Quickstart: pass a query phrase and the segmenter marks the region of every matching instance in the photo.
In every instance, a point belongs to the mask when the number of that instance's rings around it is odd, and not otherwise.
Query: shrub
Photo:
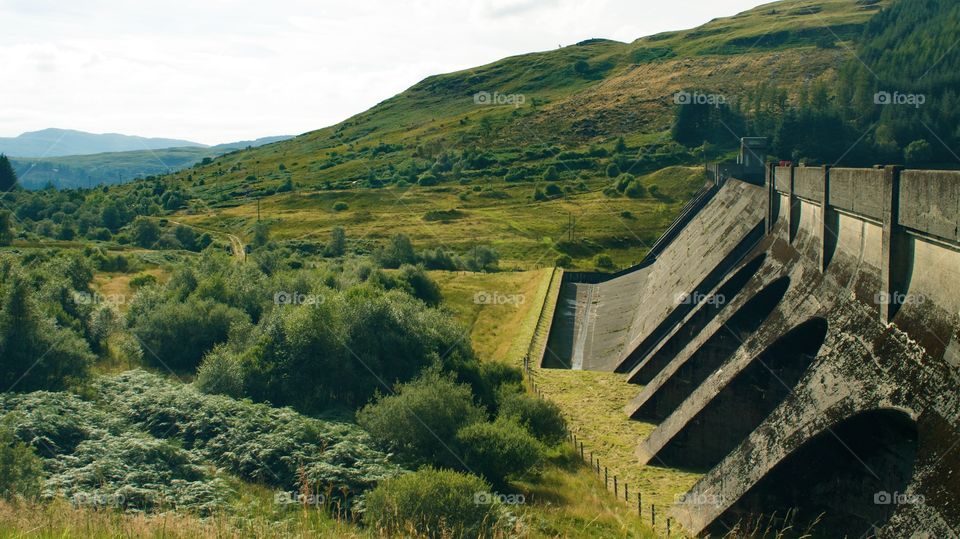
[[[364,517],[368,525],[390,536],[399,536],[414,531],[430,538],[449,537],[482,537],[486,535],[485,529],[495,525],[495,505],[477,503],[477,497],[490,492],[490,485],[474,475],[425,467],[416,472],[387,480],[367,495]]]
[[[431,306],[435,306],[439,305],[442,299],[440,288],[426,273],[423,267],[406,264],[400,267],[396,278],[407,285],[411,294]]]
[[[243,375],[242,368],[237,358],[230,353],[224,345],[218,345],[205,356],[197,372],[196,384],[198,389],[207,394],[221,394],[239,398],[243,393]]]
[[[215,345],[227,341],[232,324],[249,324],[249,319],[245,313],[239,310],[208,299],[192,298],[185,302],[173,301],[163,302],[154,309],[146,311],[131,329],[134,334],[143,344],[148,360],[160,366],[178,369],[193,369],[197,367],[203,355]]]
[[[151,274],[144,273],[135,276],[129,280],[129,284],[131,288],[136,289],[155,284],[157,283],[157,278]]]
[[[394,395],[380,397],[377,401],[363,408],[358,414],[358,422],[377,441],[383,445],[389,447],[402,457],[413,462],[435,464],[451,467],[461,466],[459,456],[449,444],[463,427],[485,420],[485,411],[473,403],[473,395],[469,386],[455,383],[451,378],[431,369],[412,383],[401,384]]]
[[[481,475],[497,485],[504,485],[508,476],[523,476],[539,463],[543,456],[543,447],[528,431],[514,421],[499,418],[495,423],[479,422],[468,425],[457,432],[456,439],[469,469]]]
[[[598,254],[595,259],[595,263],[596,267],[600,269],[609,270],[614,269],[615,265],[613,259],[607,254]]]
[[[548,197],[552,197],[561,196],[563,193],[562,189],[556,184],[548,184],[545,189],[545,193]]]
[[[646,190],[639,180],[633,180],[626,188],[624,191],[625,195],[631,198],[643,198],[646,194]]]
[[[543,179],[549,181],[554,181],[558,180],[560,176],[556,166],[550,165],[545,171],[543,175]]]
[[[606,169],[607,176],[612,178],[618,176],[621,172],[620,168],[614,163],[610,163]]]
[[[440,180],[437,176],[430,172],[426,172],[418,178],[418,184],[421,186],[434,186],[439,184]]]
[[[635,180],[635,176],[631,174],[627,173],[623,173],[618,176],[615,181],[614,186],[618,192],[624,192],[629,185]]]
[[[29,391],[39,389],[55,390],[64,389],[72,383],[86,378],[88,370],[94,359],[87,342],[72,330],[61,327],[36,305],[37,293],[21,275],[14,274],[0,305],[0,380],[0,384],[8,391]]]
[[[566,254],[562,254],[555,259],[554,263],[556,267],[566,268],[572,266],[572,257]]]
[[[401,291],[386,292],[367,283],[342,294],[320,288],[311,293],[324,296],[324,301],[314,305],[285,305],[272,309],[260,322],[250,339],[256,346],[243,346],[244,379],[248,395],[255,399],[313,412],[333,403],[343,406],[357,406],[368,402],[377,390],[390,389],[384,385],[411,380],[425,367],[438,360],[451,370],[457,370],[462,365],[475,362],[469,340],[463,338],[463,330],[450,316]]]
[[[416,262],[416,254],[411,241],[409,237],[403,234],[397,234],[392,237],[388,243],[375,252],[374,257],[382,268],[398,268],[404,264],[412,264]]]
[[[42,476],[42,460],[34,453],[33,448],[21,442],[15,437],[12,417],[7,416],[0,423],[0,496],[8,500],[19,497],[34,498],[39,495]]]
[[[134,243],[141,247],[148,248],[152,247],[159,239],[160,235],[160,229],[158,224],[153,220],[146,217],[140,216],[133,222],[132,236]]]
[[[539,440],[549,445],[556,445],[565,439],[567,430],[566,422],[558,405],[552,402],[518,391],[501,391],[499,405],[499,417],[514,420],[524,427]]]
[[[933,157],[933,151],[932,147],[928,141],[921,139],[911,142],[904,151],[905,162],[909,165],[916,165],[929,163]]]
[[[333,209],[334,211],[339,212],[345,211],[349,209],[349,205],[346,202],[342,201],[338,201],[333,205]]]

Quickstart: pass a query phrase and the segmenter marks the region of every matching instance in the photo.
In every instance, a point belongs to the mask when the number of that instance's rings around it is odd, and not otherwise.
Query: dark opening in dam
[[[759,270],[765,261],[766,255],[762,253],[745,265],[730,278],[717,290],[716,297],[724,300],[719,302],[707,302],[645,363],[640,367],[633,379],[634,383],[646,385],[695,337],[738,295]]]
[[[751,334],[757,330],[763,322],[777,306],[789,288],[790,281],[789,277],[782,277],[769,285],[747,302],[694,353],[637,411],[632,417],[634,419],[659,422],[668,416],[705,380],[725,363]]]
[[[898,410],[880,409],[860,413],[816,435],[778,464],[720,517],[708,530],[712,534],[724,535],[739,522],[741,530],[748,530],[759,524],[763,530],[769,523],[777,530],[789,524],[784,517],[789,513],[792,532],[786,536],[800,536],[816,521],[811,534],[816,537],[875,537],[877,529],[882,528],[902,504],[917,503],[917,497],[904,492],[912,478],[917,453],[918,437],[916,423],[906,414]]]
[[[731,379],[714,398],[657,454],[656,462],[687,469],[709,469],[717,464],[749,435],[787,397],[804,375],[818,353],[827,335],[828,325],[823,318],[814,318],[799,325],[778,339]]]

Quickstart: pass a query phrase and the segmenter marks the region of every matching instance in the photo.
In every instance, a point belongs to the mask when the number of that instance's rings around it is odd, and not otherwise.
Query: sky
[[[512,55],[552,49],[597,36],[627,42],[659,32],[695,27],[716,17],[730,16],[766,2],[759,0],[423,0],[243,0],[0,0],[0,63],[6,74],[0,88],[0,138],[50,127],[183,139],[212,144],[276,135],[293,135],[335,124],[398,93],[430,75],[474,67]]]

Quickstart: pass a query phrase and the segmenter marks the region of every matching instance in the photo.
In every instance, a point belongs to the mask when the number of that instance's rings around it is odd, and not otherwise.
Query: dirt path
[[[244,262],[246,258],[245,248],[240,238],[235,235],[231,234],[226,234],[230,240],[234,257],[236,257],[239,262]]]

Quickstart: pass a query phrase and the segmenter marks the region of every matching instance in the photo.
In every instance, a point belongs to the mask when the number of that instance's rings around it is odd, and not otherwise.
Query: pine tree
[[[4,155],[0,153],[0,192],[4,193],[13,190],[17,184],[17,176],[8,158]]]

